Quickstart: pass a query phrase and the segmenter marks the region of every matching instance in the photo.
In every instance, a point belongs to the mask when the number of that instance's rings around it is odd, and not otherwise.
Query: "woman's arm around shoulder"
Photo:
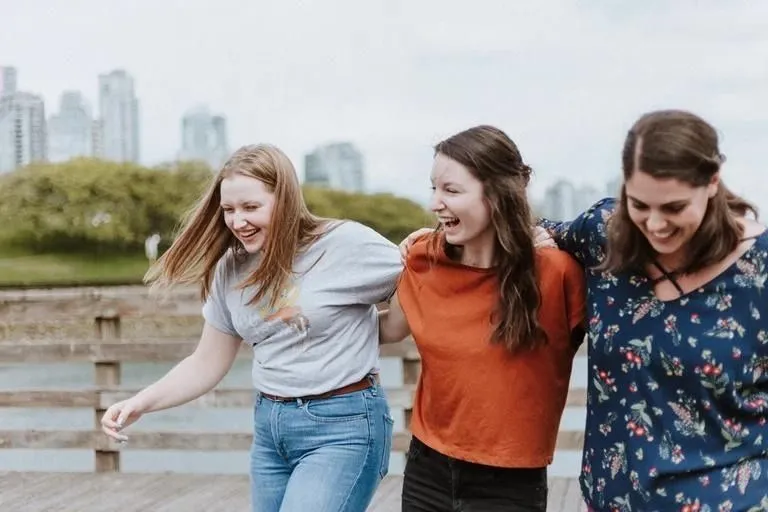
[[[406,318],[399,303],[396,292],[392,298],[387,309],[379,312],[379,338],[381,344],[394,343],[400,342],[410,334],[410,329]]]
[[[612,198],[605,198],[595,203],[583,213],[571,221],[553,221],[543,218],[538,219],[537,225],[546,229],[559,248],[569,253],[583,265],[589,267],[598,265],[603,258],[607,239],[607,223],[616,206],[616,201]]]

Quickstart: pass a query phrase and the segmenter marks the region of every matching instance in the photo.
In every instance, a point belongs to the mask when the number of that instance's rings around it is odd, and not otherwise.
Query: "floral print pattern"
[[[588,346],[587,421],[580,483],[585,500],[594,512],[622,511],[745,512],[768,511],[768,302],[766,286],[768,259],[768,234],[762,234],[736,263],[705,285],[674,300],[660,301],[654,294],[653,283],[642,275],[614,275],[595,269],[605,255],[606,225],[616,202],[604,198],[572,222],[541,221],[561,248],[572,254],[585,266],[588,286]]]

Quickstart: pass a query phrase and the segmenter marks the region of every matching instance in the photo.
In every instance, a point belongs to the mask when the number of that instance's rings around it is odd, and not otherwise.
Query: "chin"
[[[465,240],[462,237],[447,235],[445,237],[446,242],[452,245],[458,246],[462,246],[465,244]]]
[[[255,254],[261,251],[262,247],[263,247],[263,243],[251,243],[253,244],[244,245],[244,248],[247,253],[251,254]]]
[[[683,245],[681,242],[676,242],[672,244],[659,244],[651,243],[651,246],[656,253],[663,255],[669,255],[674,254],[680,251]]]

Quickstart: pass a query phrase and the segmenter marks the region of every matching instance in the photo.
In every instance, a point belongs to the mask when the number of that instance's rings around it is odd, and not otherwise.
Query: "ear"
[[[719,171],[712,176],[707,187],[708,198],[713,198],[717,193],[719,189],[720,182],[720,178]]]

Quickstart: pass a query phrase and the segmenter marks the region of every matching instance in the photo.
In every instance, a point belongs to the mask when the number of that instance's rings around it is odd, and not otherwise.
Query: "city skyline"
[[[626,131],[641,113],[661,107],[693,110],[715,125],[722,137],[722,152],[728,156],[723,178],[733,190],[766,207],[768,183],[760,179],[762,140],[768,137],[768,68],[754,64],[768,60],[768,4],[683,0],[673,3],[652,0],[641,4],[586,4],[570,0],[550,0],[534,4],[484,0],[470,8],[463,3],[380,1],[361,3],[345,0],[271,4],[268,9],[244,0],[223,0],[212,10],[208,2],[190,0],[182,13],[175,6],[142,1],[108,6],[89,0],[58,6],[32,0],[11,6],[0,39],[0,61],[23,68],[23,83],[51,104],[62,90],[79,89],[89,98],[96,98],[95,75],[116,66],[127,70],[136,78],[136,92],[141,101],[141,162],[149,164],[173,159],[180,145],[179,119],[190,106],[201,103],[227,115],[230,149],[249,143],[268,142],[282,147],[300,170],[304,155],[318,145],[337,140],[352,141],[365,155],[369,191],[390,191],[426,202],[433,144],[457,131],[481,123],[498,125],[515,140],[528,164],[533,167],[532,196],[542,198],[546,188],[564,177],[581,184],[603,183],[619,176],[621,148]],[[51,59],[49,41],[55,41],[59,57]]]

